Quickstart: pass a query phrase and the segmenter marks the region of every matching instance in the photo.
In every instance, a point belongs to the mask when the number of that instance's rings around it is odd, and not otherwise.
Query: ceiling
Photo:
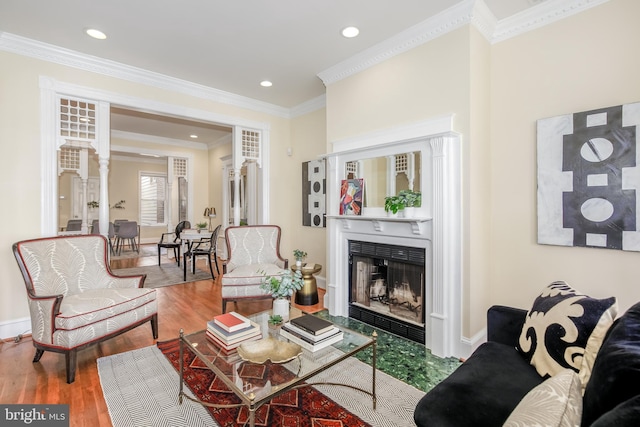
[[[8,33],[100,58],[113,61],[288,109],[323,95],[325,88],[318,74],[459,3],[466,3],[472,0],[327,0],[319,1],[283,0],[187,0],[108,0],[0,0],[0,33]],[[495,17],[500,20],[510,17],[547,0],[483,0]],[[123,111],[112,117],[112,128],[129,132],[146,133],[145,125],[157,125],[157,120]],[[168,122],[163,128],[163,136],[186,140],[185,127],[199,128],[198,124]],[[360,29],[360,35],[352,39],[341,37],[341,28],[354,25]],[[108,34],[106,40],[91,39],[83,31],[88,28],[96,28]],[[199,141],[208,142],[220,137],[221,130],[206,126],[198,133],[213,132]],[[265,88],[258,84],[265,79],[273,82],[273,87]]]

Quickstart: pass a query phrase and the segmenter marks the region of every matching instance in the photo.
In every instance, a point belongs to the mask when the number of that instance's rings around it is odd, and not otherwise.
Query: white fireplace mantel
[[[411,125],[387,130],[334,142],[333,151],[325,156],[327,163],[327,231],[328,235],[327,258],[327,291],[325,303],[332,315],[347,317],[349,308],[348,245],[349,240],[376,242],[421,248],[426,249],[427,259],[425,274],[426,346],[436,355],[441,357],[460,356],[467,353],[461,331],[462,278],[461,269],[462,244],[461,239],[461,188],[460,135],[453,131],[453,114]],[[355,159],[384,156],[417,151],[421,153],[420,188],[423,194],[422,205],[416,218],[394,218],[384,217],[374,208],[370,214],[364,208],[362,216],[340,216],[339,211],[340,183],[345,178],[346,163]]]

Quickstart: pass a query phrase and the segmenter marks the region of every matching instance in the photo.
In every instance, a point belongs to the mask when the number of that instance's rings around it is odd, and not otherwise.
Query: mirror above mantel
[[[410,190],[422,192],[422,206],[416,209],[412,216],[428,219],[431,215],[431,187],[428,180],[431,175],[431,146],[425,138],[412,138],[410,139],[397,141],[360,148],[355,147],[325,155],[328,165],[328,171],[338,183],[346,179],[360,178],[364,180],[364,194],[362,216],[367,217],[388,217],[384,210],[385,197],[397,195],[401,190]],[[338,215],[338,211],[334,212],[327,211],[327,215]]]
[[[384,207],[385,196],[398,194],[402,190],[420,191],[420,164],[421,154],[419,150],[414,152],[392,154],[384,156],[346,162],[344,174],[345,179],[363,178],[365,182],[365,187],[363,204],[364,208],[379,207]]]

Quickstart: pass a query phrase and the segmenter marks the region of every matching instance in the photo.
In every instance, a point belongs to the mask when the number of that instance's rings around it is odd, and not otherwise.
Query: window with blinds
[[[141,173],[140,178],[140,222],[142,226],[149,226],[162,225],[166,223],[165,218],[165,199],[167,180],[166,176],[158,174]]]

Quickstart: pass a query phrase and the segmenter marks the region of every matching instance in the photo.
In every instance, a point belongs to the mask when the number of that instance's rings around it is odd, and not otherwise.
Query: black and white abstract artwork
[[[326,227],[325,188],[326,180],[324,160],[315,160],[302,163],[302,222],[304,226],[319,227]]]
[[[640,207],[637,195],[640,185],[639,148],[638,131],[640,124],[640,102],[537,120],[537,146],[538,180],[537,196],[538,208],[538,244],[590,247],[640,251]]]

